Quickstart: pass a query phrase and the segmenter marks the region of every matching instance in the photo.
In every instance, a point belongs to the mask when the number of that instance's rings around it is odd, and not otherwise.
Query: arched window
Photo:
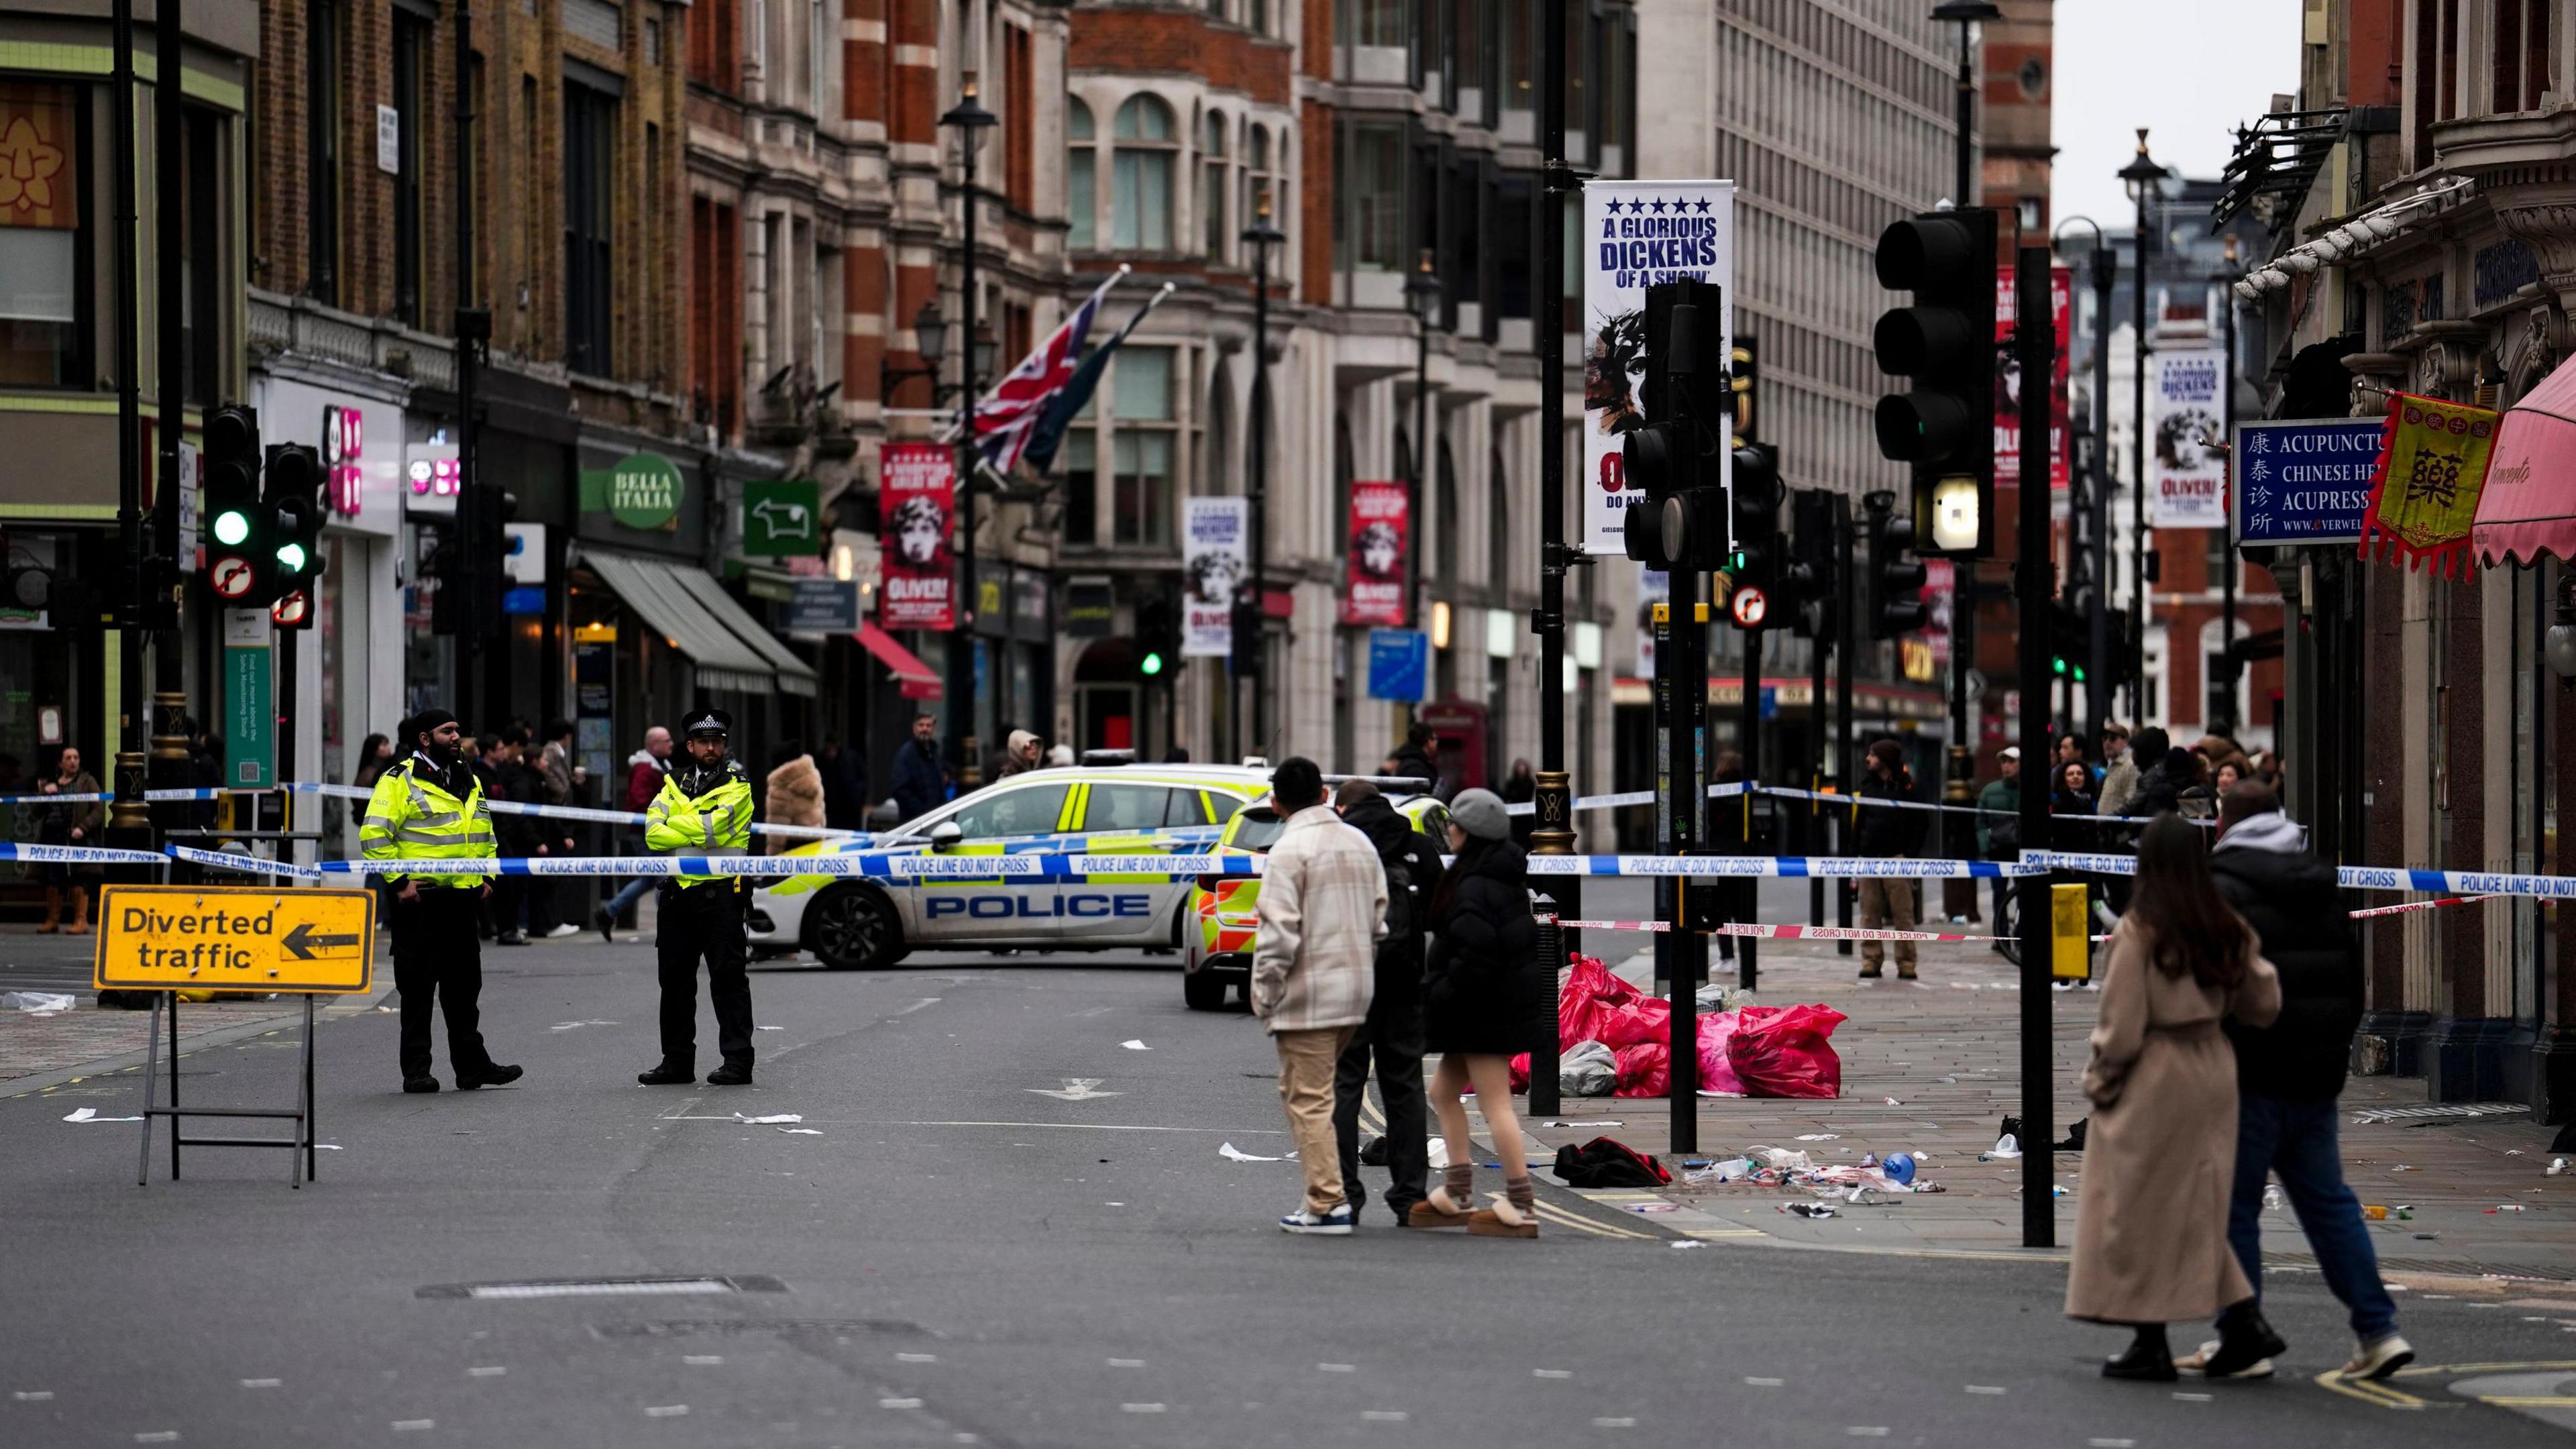
[[[1068,246],[1076,251],[1097,249],[1096,221],[1096,131],[1091,109],[1079,98],[1067,98],[1067,217],[1069,225]]]
[[[1177,137],[1171,108],[1154,96],[1142,94],[1131,97],[1118,110],[1113,121],[1114,162],[1112,247],[1119,250],[1171,251],[1173,243],[1171,210]]]
[[[1231,233],[1227,225],[1227,122],[1222,112],[1210,109],[1203,118],[1201,144],[1202,172],[1197,202],[1203,235],[1203,252],[1208,259],[1221,262],[1226,258]]]
[[[1272,174],[1271,139],[1268,131],[1258,123],[1247,127],[1244,150],[1245,165],[1243,180],[1241,214],[1248,229],[1261,214],[1262,203],[1266,200],[1271,204],[1268,214],[1272,227],[1282,227],[1284,213],[1274,192],[1274,178]]]

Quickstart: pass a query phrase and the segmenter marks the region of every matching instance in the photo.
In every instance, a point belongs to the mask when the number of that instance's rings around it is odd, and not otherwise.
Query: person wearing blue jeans
[[[2359,1202],[2342,1178],[2336,1119],[2352,1039],[2363,1010],[2364,982],[2357,945],[2333,867],[2311,855],[2269,786],[2247,781],[2231,788],[2219,806],[2220,833],[2209,863],[2220,892],[2255,929],[2280,981],[2283,1008],[2271,1026],[2257,1030],[2228,1024],[2238,1064],[2240,1115],[2227,1237],[2256,1296],[2220,1316],[2220,1339],[2177,1364],[2215,1378],[2267,1377],[2286,1345],[2260,1312],[2260,1253],[2265,1179],[2278,1177],[2328,1286],[2347,1309],[2358,1347],[2341,1372],[2348,1379],[2380,1380],[2413,1360],[2413,1348],[2397,1333],[2395,1304],[2383,1284]]]

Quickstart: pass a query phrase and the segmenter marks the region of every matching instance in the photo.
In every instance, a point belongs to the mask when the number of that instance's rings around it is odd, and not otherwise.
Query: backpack
[[[1429,927],[1430,899],[1438,880],[1437,856],[1428,856],[1430,878],[1426,880],[1423,859],[1428,839],[1417,829],[1409,829],[1399,845],[1380,848],[1379,854],[1389,893],[1385,921],[1388,941],[1415,940]]]
[[[1583,1189],[1620,1188],[1652,1188],[1670,1183],[1672,1174],[1653,1157],[1639,1153],[1612,1138],[1598,1137],[1579,1147],[1568,1145],[1558,1149],[1554,1171],[1568,1186]]]

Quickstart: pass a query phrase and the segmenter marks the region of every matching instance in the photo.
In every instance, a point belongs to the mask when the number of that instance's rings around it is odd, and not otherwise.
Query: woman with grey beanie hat
[[[1433,942],[1426,962],[1425,1049],[1442,1055],[1429,1092],[1439,1117],[1449,1160],[1442,1185],[1412,1209],[1408,1221],[1416,1227],[1464,1227],[1481,1236],[1536,1237],[1534,1194],[1510,1088],[1508,1060],[1554,1030],[1553,973],[1536,960],[1538,935],[1528,896],[1526,855],[1510,838],[1510,818],[1501,799],[1488,790],[1470,788],[1449,801],[1448,842],[1457,857],[1430,902]],[[1462,1095],[1472,1084],[1505,1176],[1505,1198],[1490,1209],[1473,1210],[1473,1152]]]

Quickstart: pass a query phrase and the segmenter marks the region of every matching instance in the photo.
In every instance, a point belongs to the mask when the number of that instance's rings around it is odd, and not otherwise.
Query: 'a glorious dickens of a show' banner
[[[1701,345],[1700,357],[1713,360],[1729,356],[1732,343],[1732,181],[1598,182],[1586,184],[1582,240],[1585,355],[1583,517],[1578,546],[1596,555],[1623,556],[1625,508],[1644,496],[1626,486],[1622,464],[1623,435],[1646,423],[1641,392],[1645,374],[1645,293],[1650,284],[1687,280],[1713,283],[1723,288],[1719,338]],[[1722,478],[1729,454],[1719,451]]]

